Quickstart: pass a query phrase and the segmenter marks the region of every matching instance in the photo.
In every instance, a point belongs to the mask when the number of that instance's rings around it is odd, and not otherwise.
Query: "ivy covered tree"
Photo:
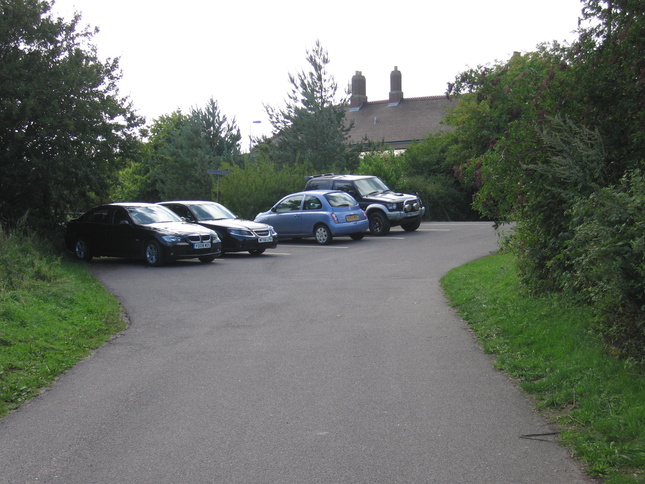
[[[268,151],[271,158],[280,165],[292,165],[298,163],[310,163],[315,171],[346,171],[355,167],[358,161],[358,154],[349,147],[348,138],[350,129],[346,121],[346,109],[347,99],[337,99],[337,84],[326,68],[330,61],[327,52],[317,40],[313,49],[307,52],[306,59],[310,67],[310,72],[302,71],[296,75],[288,74],[291,87],[286,104],[283,108],[265,106],[272,128],[272,139],[268,143]]]
[[[51,3],[45,0],[1,0],[0,5],[0,219],[9,225],[27,213],[33,223],[53,225],[63,220],[66,211],[76,211],[105,198],[111,182],[122,161],[136,146],[136,128],[144,122],[136,115],[128,99],[119,95],[117,84],[121,76],[118,59],[100,60],[91,40],[98,29],[79,29],[80,14],[76,14],[70,21],[51,16]]]

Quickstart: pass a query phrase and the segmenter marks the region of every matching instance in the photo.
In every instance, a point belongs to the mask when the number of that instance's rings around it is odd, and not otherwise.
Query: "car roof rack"
[[[333,173],[324,173],[322,174],[313,175],[309,176],[305,176],[305,179],[308,180],[314,178],[328,176],[335,176],[335,174]]]

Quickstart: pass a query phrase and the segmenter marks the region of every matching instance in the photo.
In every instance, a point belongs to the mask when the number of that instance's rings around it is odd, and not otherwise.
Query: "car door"
[[[319,197],[314,195],[305,195],[301,218],[301,230],[307,235],[312,235],[316,224],[322,221],[325,221],[325,216],[323,210],[323,204]]]
[[[94,255],[110,255],[109,251],[110,247],[107,243],[109,228],[109,217],[110,209],[107,205],[94,209],[85,216],[83,221],[78,225],[76,237],[85,237]]]
[[[302,236],[303,234],[301,219],[303,194],[287,196],[272,208],[273,213],[270,219],[270,223],[275,229],[279,236]]]
[[[141,238],[138,234],[139,230],[133,222],[126,209],[122,207],[113,207],[110,220],[109,243],[112,248],[113,255],[124,257],[138,257],[141,253]]]

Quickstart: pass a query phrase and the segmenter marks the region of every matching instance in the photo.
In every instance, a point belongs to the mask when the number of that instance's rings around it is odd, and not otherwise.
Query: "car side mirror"
[[[119,223],[119,225],[130,225],[129,221],[127,220],[121,220]]]

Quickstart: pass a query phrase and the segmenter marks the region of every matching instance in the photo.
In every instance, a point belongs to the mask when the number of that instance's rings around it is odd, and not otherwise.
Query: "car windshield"
[[[329,193],[324,196],[328,201],[331,207],[351,207],[357,205],[357,203],[355,199],[346,193],[342,192],[335,193]]]
[[[168,209],[159,205],[153,205],[151,206],[139,206],[127,207],[128,212],[135,223],[142,225],[157,223],[180,222],[182,221],[180,217],[175,214]]]
[[[358,179],[354,181],[356,187],[361,196],[367,196],[374,193],[391,191],[379,178],[375,177],[369,177],[371,178]]]
[[[229,211],[228,209],[221,205],[213,203],[206,204],[199,204],[191,205],[192,211],[198,221],[216,220],[223,219],[233,219],[237,218],[236,215]]]

